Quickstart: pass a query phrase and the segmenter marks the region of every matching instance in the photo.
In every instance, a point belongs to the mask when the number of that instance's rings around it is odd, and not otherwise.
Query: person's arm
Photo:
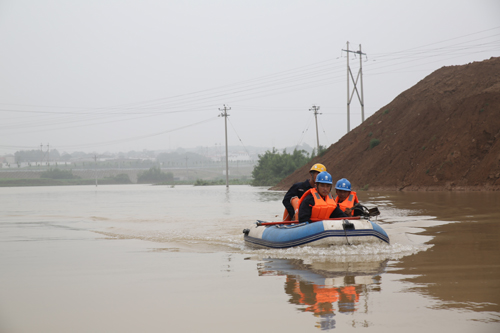
[[[337,205],[333,212],[331,213],[330,218],[345,217],[349,217],[340,209],[341,208]]]
[[[355,192],[351,192],[354,196],[353,207],[351,208],[346,208],[345,213],[349,216],[353,216],[353,212],[354,208],[358,203],[359,205],[359,201]]]
[[[302,201],[301,206],[300,204],[298,215],[299,213],[298,220],[300,222],[306,222],[310,220],[312,212],[312,208],[315,204],[313,196],[309,193],[306,198]]]
[[[291,218],[293,218],[295,211],[291,203],[291,199],[296,196],[298,196],[298,188],[297,184],[294,184],[288,191],[285,195],[283,200],[282,202],[285,207],[287,210]]]

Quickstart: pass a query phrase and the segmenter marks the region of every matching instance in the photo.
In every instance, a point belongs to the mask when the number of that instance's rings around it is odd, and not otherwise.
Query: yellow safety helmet
[[[318,164],[314,164],[311,168],[310,171],[324,172],[327,171],[325,166],[323,164],[317,163]]]

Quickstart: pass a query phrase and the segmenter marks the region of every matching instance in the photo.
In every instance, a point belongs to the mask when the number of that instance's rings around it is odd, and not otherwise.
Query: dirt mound
[[[351,181],[355,190],[365,189],[376,190],[500,190],[500,57],[460,66],[444,67],[432,73],[414,86],[400,94],[389,104],[382,108],[360,125],[331,146],[325,154],[285,179],[272,189],[286,190],[295,182],[304,180],[311,165],[318,162],[324,163],[335,181],[344,177]]]

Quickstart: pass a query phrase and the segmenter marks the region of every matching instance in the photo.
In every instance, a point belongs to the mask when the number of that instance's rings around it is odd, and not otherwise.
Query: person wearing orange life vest
[[[344,213],[349,216],[353,216],[353,207],[359,203],[357,196],[355,191],[351,191],[351,183],[347,179],[343,178],[338,180],[335,187],[337,196],[335,199],[335,201]]]
[[[348,217],[339,207],[331,195],[332,183],[332,176],[327,172],[325,171],[318,174],[315,181],[315,187],[308,190],[302,197],[299,202],[298,219],[299,222],[314,221],[331,218],[342,217]]]
[[[306,191],[315,186],[315,180],[317,175],[321,172],[326,171],[326,167],[322,164],[316,162],[311,168],[309,172],[310,178],[302,182],[293,184],[291,188],[286,193],[282,202],[285,207],[285,211],[283,216],[283,220],[286,221],[297,220],[299,216],[295,216],[298,208],[298,204],[299,200]]]

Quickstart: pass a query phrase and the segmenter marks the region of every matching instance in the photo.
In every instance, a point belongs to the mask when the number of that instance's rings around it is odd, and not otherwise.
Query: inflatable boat
[[[389,238],[384,229],[367,217],[358,216],[352,217],[323,220],[315,222],[308,222],[300,223],[291,221],[283,222],[272,222],[258,221],[248,229],[243,229],[245,243],[257,247],[272,248],[286,248],[300,246],[321,246],[344,245],[356,245],[368,243],[385,243],[389,244]]]

